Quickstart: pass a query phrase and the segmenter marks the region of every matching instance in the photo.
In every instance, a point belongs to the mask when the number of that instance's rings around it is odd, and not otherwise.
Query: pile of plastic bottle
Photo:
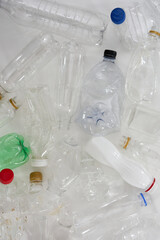
[[[0,73],[0,240],[152,240],[160,240],[160,235],[160,103],[160,11],[160,0],[143,0],[132,3],[125,7],[120,6],[107,14],[89,11],[85,9],[48,0],[0,0],[0,10],[8,14],[16,23],[21,25],[25,28],[31,27],[39,30],[39,34],[26,45]],[[126,77],[122,72],[116,61],[119,53],[112,49],[103,49],[101,60],[97,57],[97,64],[87,69],[85,65],[89,49],[103,47],[104,37],[109,35],[110,25],[114,28],[123,51],[132,51],[132,56],[129,62]],[[38,81],[38,74],[43,76],[43,83]]]

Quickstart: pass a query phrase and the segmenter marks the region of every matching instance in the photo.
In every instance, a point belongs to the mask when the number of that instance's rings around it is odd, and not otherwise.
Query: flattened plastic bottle
[[[0,170],[7,168],[13,169],[18,167],[22,165],[28,161],[29,160],[29,156],[31,152],[31,150],[29,146],[27,148],[24,144],[24,139],[22,136],[15,133],[10,133],[12,134],[8,134],[0,138]]]

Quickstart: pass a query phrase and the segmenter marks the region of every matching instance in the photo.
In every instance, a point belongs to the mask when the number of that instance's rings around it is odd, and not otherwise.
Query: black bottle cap
[[[107,50],[107,48],[104,52],[104,58],[115,59],[116,59],[117,52],[112,50]]]

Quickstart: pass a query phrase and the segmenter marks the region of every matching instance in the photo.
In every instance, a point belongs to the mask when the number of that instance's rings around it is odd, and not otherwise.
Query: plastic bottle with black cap
[[[91,69],[87,75],[84,80],[84,84],[82,90],[81,105],[81,109],[79,119],[79,121],[82,127],[86,131],[93,135],[105,135],[115,131],[119,129],[120,125],[121,111],[122,107],[122,103],[124,92],[124,79],[122,74],[119,68],[115,62],[116,57],[118,53],[114,50],[106,49],[103,56],[103,60],[97,64]]]

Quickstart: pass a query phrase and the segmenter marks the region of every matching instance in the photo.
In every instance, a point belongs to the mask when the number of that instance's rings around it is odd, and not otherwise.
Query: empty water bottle
[[[119,68],[115,63],[116,56],[117,52],[110,50],[105,50],[104,55],[103,61],[99,63],[94,67],[90,71],[87,75],[84,81],[84,85],[82,91],[81,111],[79,116],[81,124],[85,130],[92,134],[99,134],[105,135],[111,132],[118,130],[120,126],[120,122],[122,106],[122,102],[124,94],[124,79],[122,74]]]
[[[59,79],[55,82],[54,93],[55,114],[55,118],[57,125],[58,129],[68,130],[69,129],[75,115],[78,106],[80,101],[80,95],[82,84],[82,80],[84,65],[84,51],[82,47],[78,44],[75,42],[69,42],[65,44],[64,45],[61,50],[59,75]]]
[[[6,67],[0,74],[0,91],[1,97],[2,99],[4,95],[9,92],[14,92],[21,88],[24,88],[26,79],[29,79],[29,77],[49,62],[54,57],[55,57],[58,52],[59,46],[57,42],[52,37],[52,36],[46,34],[44,35],[40,34],[34,39],[23,49],[21,53],[19,53],[15,59],[9,63]]]
[[[115,28],[119,34],[121,40],[125,47],[130,48],[134,47],[136,45],[141,42],[146,41],[145,40],[150,29],[155,27],[158,25],[157,21],[156,16],[152,7],[149,3],[149,1],[138,1],[140,2],[135,2],[134,5],[130,6],[127,8],[121,9],[123,8],[116,8],[112,10],[111,15],[111,19],[114,24]]]
[[[16,1],[0,0],[0,7],[5,10],[16,20],[20,23],[28,24],[30,26],[35,27],[39,27],[45,30],[47,29],[57,34],[63,35],[63,36],[80,41],[91,44],[101,44],[103,37],[103,32],[105,31],[108,21],[107,17],[103,14],[99,14],[89,11],[71,6],[69,6],[51,1],[41,0],[21,0],[23,1],[15,0]]]

